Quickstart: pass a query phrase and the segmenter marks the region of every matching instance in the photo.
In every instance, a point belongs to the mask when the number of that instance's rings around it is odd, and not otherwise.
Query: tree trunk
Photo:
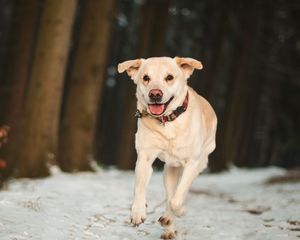
[[[207,66],[204,66],[203,77],[203,81],[205,82],[203,90],[203,94],[213,106],[218,116],[218,129],[216,135],[217,148],[210,156],[209,167],[212,172],[221,171],[228,168],[228,159],[226,158],[219,157],[218,152],[223,143],[220,140],[222,139],[223,123],[223,110],[219,103],[222,101],[222,91],[227,88],[227,91],[231,92],[227,85],[235,71],[234,62],[233,60],[237,55],[235,46],[236,42],[231,39],[233,34],[233,27],[229,20],[234,21],[235,17],[232,11],[230,10],[235,3],[231,0],[218,2],[220,9],[220,13],[215,18],[218,20],[209,20],[209,24],[216,22],[210,29],[215,29],[216,33],[212,40],[208,39],[209,42],[207,47],[208,51],[207,56]],[[197,86],[201,84],[200,80]]]
[[[62,89],[65,70],[74,15],[76,7],[76,0],[46,0],[40,26],[40,31],[38,36],[36,53],[34,58],[32,74],[31,80],[28,87],[28,93],[26,97],[21,118],[22,122],[18,134],[18,138],[15,149],[18,149],[16,156],[17,163],[17,177],[36,177],[47,176],[49,172],[47,164],[54,159],[57,143],[58,121],[59,117]]]
[[[247,64],[250,58],[251,41],[255,30],[256,24],[252,19],[255,12],[255,6],[256,2],[251,2],[246,6],[247,12],[243,14],[241,25],[241,32],[240,41],[237,47],[237,51],[239,54],[236,58],[236,65],[235,63],[236,72],[229,84],[227,96],[226,107],[224,111],[224,116],[219,128],[220,133],[219,134],[221,140],[220,145],[216,150],[218,164],[212,166],[212,171],[220,171],[225,163],[236,163],[240,153],[241,143],[243,136],[244,125],[243,124],[245,120],[244,107],[250,79],[245,78],[247,71]]]
[[[148,0],[145,4],[142,10],[142,17],[140,25],[138,50],[137,54],[139,58],[146,58],[152,56],[158,56],[162,55],[164,47],[165,32],[167,23],[169,0],[158,1]],[[136,109],[135,86],[132,84],[128,90],[127,104],[125,106],[125,115],[123,119],[123,128],[120,135],[121,140],[120,142],[121,144],[117,161],[118,168],[123,169],[132,169],[135,164],[136,157],[134,145],[134,136],[136,128],[136,118],[134,118],[134,114]]]
[[[6,167],[3,174],[5,180],[12,173],[13,165],[12,153],[14,152],[13,145],[14,145],[16,129],[18,124],[19,114],[22,107],[23,99],[30,72],[30,68],[34,43],[36,24],[38,17],[38,0],[31,0],[27,1],[16,1],[16,2],[10,34],[9,40],[8,53],[6,65],[6,69],[4,79],[4,88],[5,90],[2,97],[4,100],[2,110],[3,111],[2,122],[10,127],[10,135],[8,144],[0,150],[1,156],[6,162]]]
[[[5,66],[6,66],[4,81],[6,82],[5,87],[6,91],[4,92],[5,100],[5,105],[3,108],[5,113],[3,122],[10,125],[15,121],[20,110],[27,80],[28,80],[34,40],[34,33],[38,12],[38,0],[30,0],[28,1],[17,1],[15,8],[10,34],[7,58]]]
[[[96,159],[101,159],[101,163],[105,165],[116,165],[119,149],[121,144],[120,141],[120,133],[122,129],[123,123],[122,119],[125,108],[123,104],[127,102],[128,86],[133,83],[127,79],[126,74],[120,75],[116,72],[108,71],[106,76],[108,79],[107,83],[113,83],[103,85],[105,93],[102,99],[101,111],[99,111],[99,117],[97,129],[97,144],[96,148],[97,152]],[[132,54],[136,51],[137,34],[136,34],[139,24],[140,2],[134,1],[128,2],[120,2],[117,6],[117,11],[124,14],[127,19],[127,27],[115,28],[113,32],[114,36],[111,40],[111,44],[115,47],[111,49],[110,56],[110,62],[115,68],[121,60],[132,58]]]
[[[16,1],[8,0],[0,0],[0,53],[0,109],[2,109],[2,102],[4,102],[2,97],[5,90],[6,90],[4,85],[3,78],[3,72],[5,72],[5,66],[7,50],[7,46],[9,45],[9,33],[13,18],[13,13],[15,2]],[[1,121],[1,116],[4,114],[0,112],[0,124],[2,124]]]
[[[74,64],[68,91],[66,98],[65,113],[63,113],[62,124],[58,156],[58,160],[62,170],[70,172],[83,170],[92,170],[90,163],[94,156],[96,122],[104,75],[106,67],[106,63],[112,24],[114,19],[114,12],[115,1],[107,0],[97,1],[99,0],[85,0],[83,4],[80,17],[79,30],[79,37],[78,44],[76,48]]]
[[[228,62],[228,57],[225,53],[229,51],[228,46],[226,46],[228,36],[230,33],[230,27],[231,27],[229,22],[232,14],[230,10],[228,10],[233,4],[233,0],[222,0],[217,4],[219,4],[216,10],[220,11],[219,16],[213,16],[217,19],[212,19],[209,23],[211,24],[217,22],[211,27],[210,31],[217,31],[213,39],[210,43],[209,50],[207,54],[209,57],[207,65],[205,68],[206,69],[203,73],[203,78],[206,84],[204,91],[206,92],[207,98],[212,104],[216,101],[216,90],[221,81],[224,81],[225,75],[223,70],[222,74],[218,74],[222,69],[222,65],[223,67],[225,58]]]

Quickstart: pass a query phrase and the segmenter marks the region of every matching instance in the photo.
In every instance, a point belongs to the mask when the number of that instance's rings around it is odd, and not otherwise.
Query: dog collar
[[[182,105],[178,107],[174,110],[173,110],[171,114],[167,115],[163,115],[159,117],[154,116],[146,111],[145,109],[141,111],[137,110],[135,114],[135,117],[140,118],[148,116],[150,116],[156,119],[162,124],[163,124],[164,126],[165,122],[169,122],[173,121],[180,115],[185,112],[188,106],[189,96],[188,91],[186,95],[186,96]]]

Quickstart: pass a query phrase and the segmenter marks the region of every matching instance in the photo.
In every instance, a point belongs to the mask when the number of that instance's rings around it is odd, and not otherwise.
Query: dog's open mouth
[[[172,96],[166,103],[162,103],[148,104],[149,109],[151,114],[154,115],[158,115],[156,116],[163,114],[165,111],[170,102],[172,101],[174,97]]]

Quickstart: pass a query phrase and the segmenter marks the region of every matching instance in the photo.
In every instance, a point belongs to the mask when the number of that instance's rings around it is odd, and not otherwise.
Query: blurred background
[[[95,162],[104,167],[115,166],[120,169],[134,169],[136,158],[134,143],[134,134],[136,130],[135,107],[135,86],[126,74],[117,74],[116,67],[118,63],[130,59],[158,56],[185,56],[201,60],[205,68],[201,71],[195,71],[189,82],[195,90],[209,100],[218,115],[217,148],[210,158],[210,171],[215,172],[224,170],[233,165],[241,167],[260,167],[273,165],[289,168],[300,167],[300,2],[296,0],[274,0],[270,1],[248,0],[54,0],[0,0],[0,124],[1,128],[0,171],[0,183],[11,176],[20,177],[40,177],[49,175],[49,166],[56,164],[64,171],[71,172],[92,170]]]

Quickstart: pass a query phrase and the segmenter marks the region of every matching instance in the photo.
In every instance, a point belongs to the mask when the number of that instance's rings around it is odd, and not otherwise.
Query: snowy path
[[[52,177],[40,180],[16,180],[9,183],[8,190],[0,191],[0,240],[21,240],[25,239],[48,240],[82,240],[89,239],[94,240],[101,239],[108,240],[159,239],[162,230],[157,221],[165,207],[160,204],[164,199],[164,193],[162,181],[162,176],[160,172],[153,174],[148,193],[148,216],[146,222],[138,228],[128,226],[129,212],[132,195],[134,177],[132,172],[122,172],[114,170],[100,171],[96,174],[85,173],[72,175],[59,173]],[[271,176],[284,174],[283,170],[274,168],[255,170],[247,170],[233,169],[229,172],[216,175],[202,175],[194,183],[190,194],[187,200],[187,214],[177,222],[178,232],[177,239],[198,240],[269,240],[300,239],[300,183],[265,185],[264,181]]]

